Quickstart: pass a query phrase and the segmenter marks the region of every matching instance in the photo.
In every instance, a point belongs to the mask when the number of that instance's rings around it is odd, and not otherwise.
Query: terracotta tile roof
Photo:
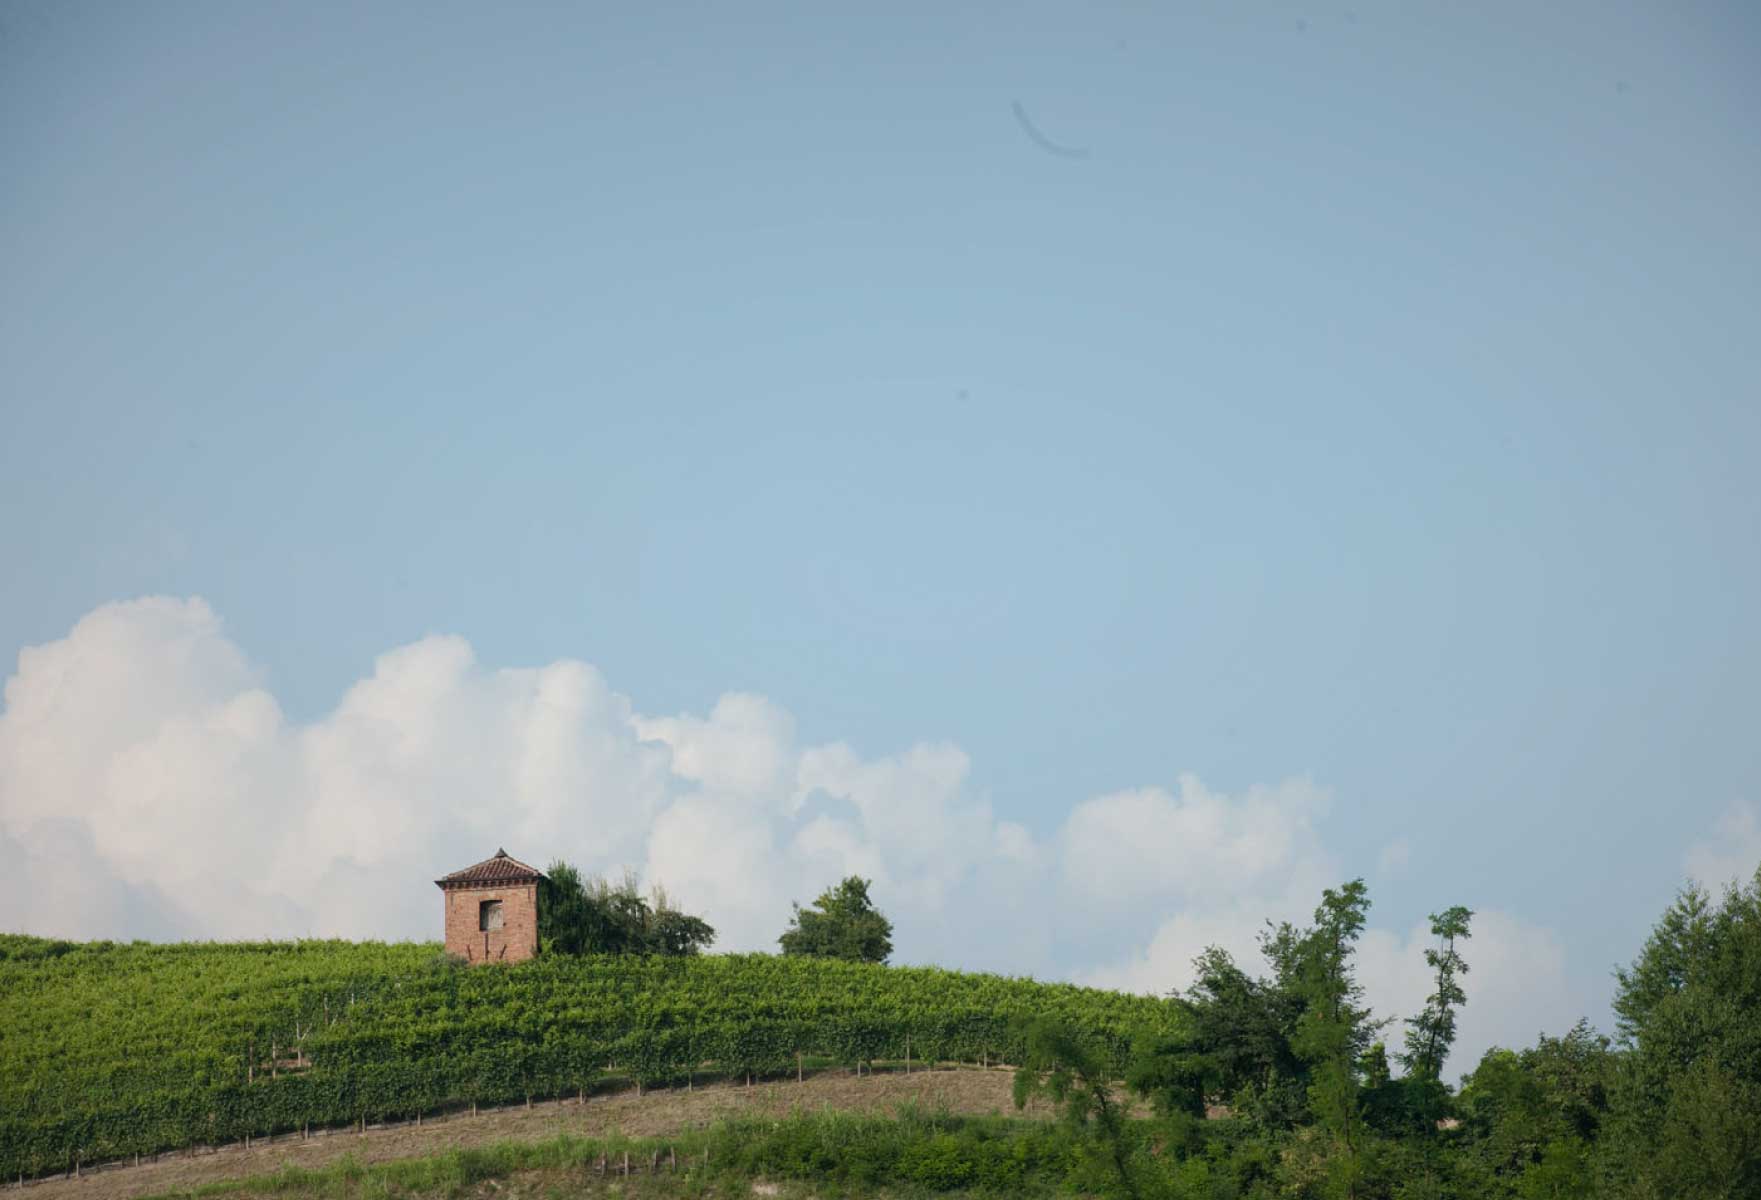
[[[534,868],[509,856],[504,850],[499,849],[494,856],[471,866],[448,874],[435,882],[441,887],[533,881],[544,877],[542,873]]]

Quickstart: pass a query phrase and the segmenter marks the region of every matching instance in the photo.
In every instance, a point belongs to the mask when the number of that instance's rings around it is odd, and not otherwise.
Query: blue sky
[[[1196,777],[1226,795],[1305,777],[1332,797],[1317,834],[1343,875],[1370,875],[1377,916],[1400,930],[1452,902],[1508,912],[1556,935],[1573,998],[1592,1003],[1684,876],[1684,856],[1728,838],[1761,794],[1757,708],[1761,419],[1761,14],[1747,4],[736,6],[14,4],[0,15],[0,507],[0,652],[55,643],[100,606],[152,594],[203,598],[292,727],[324,721],[382,653],[436,633],[465,638],[485,671],[583,659],[643,713],[708,713],[726,691],[758,693],[793,717],[793,745],[844,742],[870,758],[949,741],[969,760],[959,794],[1046,840],[1084,799]],[[23,856],[30,804],[12,776],[10,843]]]

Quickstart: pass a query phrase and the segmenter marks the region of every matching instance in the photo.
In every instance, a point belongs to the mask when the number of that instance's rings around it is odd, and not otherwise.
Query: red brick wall
[[[536,883],[445,888],[445,948],[447,952],[477,964],[485,962],[517,962],[534,957],[538,948]],[[484,931],[479,930],[480,903],[489,900],[501,900],[503,924],[500,930]]]

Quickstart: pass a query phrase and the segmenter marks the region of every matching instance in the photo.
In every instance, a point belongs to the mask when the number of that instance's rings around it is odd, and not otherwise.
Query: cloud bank
[[[1733,803],[1716,824],[1711,839],[1693,844],[1685,855],[1684,866],[1690,878],[1716,894],[1731,885],[1745,885],[1753,878],[1761,859],[1761,807],[1751,803]]]
[[[718,950],[774,949],[791,907],[847,873],[868,875],[896,925],[897,958],[1160,992],[1190,983],[1189,961],[1207,945],[1221,944],[1257,971],[1256,935],[1266,918],[1306,921],[1322,889],[1345,876],[1320,836],[1331,796],[1307,777],[1221,794],[1194,777],[1080,800],[1049,834],[1001,817],[969,787],[969,757],[953,742],[922,743],[874,758],[843,742],[800,746],[790,714],[759,694],[728,693],[707,714],[643,715],[590,664],[565,659],[540,668],[487,668],[461,638],[431,637],[384,653],[326,716],[305,725],[288,721],[256,669],[203,600],[154,597],[97,608],[58,641],[22,650],[0,714],[0,901],[11,929],[74,938],[436,938],[441,906],[428,881],[503,846],[540,863],[562,856],[594,872],[634,867],[718,927]],[[1466,1070],[1491,1043],[1519,1044],[1575,1020],[1558,940],[1510,913],[1481,912],[1467,953],[1473,969],[1454,1069]],[[1424,928],[1366,931],[1359,969],[1378,1011],[1404,1017],[1417,1010],[1428,990]]]

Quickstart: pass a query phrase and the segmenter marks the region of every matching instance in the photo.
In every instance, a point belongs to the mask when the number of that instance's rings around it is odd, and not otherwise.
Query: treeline
[[[706,1077],[793,1076],[805,1058],[863,1068],[877,1061],[1015,1062],[1025,1051],[1025,1026],[1048,1014],[1081,1032],[1115,1070],[1124,1070],[1135,1035],[1184,1018],[1164,1000],[1056,984],[922,968],[898,968],[800,956],[549,956],[506,969],[464,969],[429,944],[76,945],[5,936],[0,948],[0,1178],[58,1172],[86,1163],[182,1147],[302,1133],[306,1128],[409,1118],[436,1110],[577,1095],[609,1072],[641,1085],[687,1086]]]
[[[695,955],[714,943],[715,930],[700,917],[687,914],[672,904],[664,888],[657,886],[644,898],[635,875],[627,874],[615,885],[603,878],[585,876],[577,867],[560,860],[552,863],[541,882],[538,925],[541,953],[570,955],[613,954]]]
[[[1066,1130],[1056,1167],[1076,1191],[1141,1198],[1352,1200],[1734,1200],[1761,1197],[1761,873],[1719,897],[1689,888],[1667,909],[1631,964],[1617,973],[1611,1037],[1583,1025],[1520,1049],[1492,1049],[1453,1086],[1442,1072],[1463,1007],[1472,1005],[1472,912],[1452,907],[1433,917],[1432,991],[1424,1010],[1397,1026],[1369,1012],[1355,974],[1355,950],[1370,902],[1360,881],[1325,892],[1310,924],[1268,926],[1258,970],[1213,949],[1198,959],[1195,985],[1168,1000],[932,969],[899,969],[814,956],[552,955],[508,969],[465,970],[428,944],[88,945],[0,935],[0,1176],[35,1176],[105,1159],[477,1105],[577,1094],[610,1072],[643,1086],[724,1077],[793,1075],[805,1057],[861,1067],[881,1059],[1016,1064],[1018,1097],[1047,1096]],[[952,1181],[983,1179],[982,1162],[951,1142],[937,1149]]]
[[[1761,875],[1716,899],[1697,887],[1685,890],[1664,914],[1632,964],[1617,973],[1615,1037],[1600,1036],[1585,1023],[1522,1050],[1493,1049],[1453,1089],[1441,1073],[1462,1007],[1472,1001],[1465,944],[1473,914],[1456,907],[1432,917],[1437,944],[1426,953],[1435,986],[1424,1010],[1396,1030],[1363,1006],[1352,957],[1369,902],[1360,880],[1324,894],[1311,927],[1270,926],[1261,941],[1266,970],[1251,974],[1215,948],[1196,961],[1197,983],[1174,1001],[1185,1019],[1138,1038],[1121,1075],[1090,1038],[1052,1018],[1033,1027],[1016,1081],[1018,1099],[1049,1096],[1086,1150],[1072,1181],[1080,1189],[1135,1198],[1421,1200],[1754,1200],[1761,1195]],[[1148,1119],[1128,1116],[1127,1092],[1155,1114]],[[1385,1047],[1398,1033],[1397,1076]]]
[[[698,954],[714,943],[716,932],[703,918],[680,911],[660,884],[644,897],[635,874],[628,873],[615,885],[602,877],[588,876],[567,861],[557,860],[550,865],[540,885],[539,930],[541,953],[572,955],[605,954],[644,954],[674,957]],[[789,926],[777,939],[784,955],[841,959],[845,961],[883,963],[892,955],[892,924],[871,902],[869,881],[854,875],[825,890],[807,909],[796,903]]]

